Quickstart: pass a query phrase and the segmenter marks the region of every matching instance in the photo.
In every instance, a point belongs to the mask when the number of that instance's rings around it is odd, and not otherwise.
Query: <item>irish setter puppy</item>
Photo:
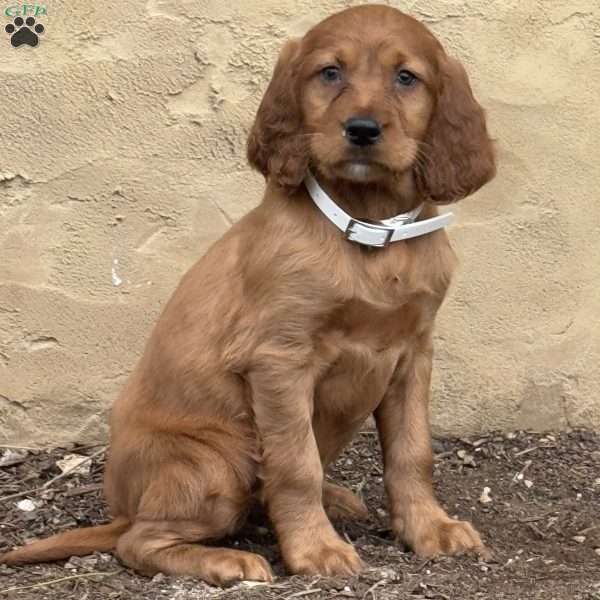
[[[111,524],[63,533],[5,554],[0,561],[9,564],[51,560],[115,548],[122,562],[141,572],[193,575],[213,584],[273,578],[268,563],[257,554],[202,544],[233,533],[241,524],[253,500],[263,501],[276,531],[285,565],[291,573],[341,575],[359,572],[362,562],[352,546],[341,539],[328,518],[333,514],[359,518],[367,509],[350,491],[324,482],[324,470],[351,440],[369,415],[374,413],[384,455],[385,483],[393,532],[422,556],[486,550],[472,525],[451,519],[434,499],[428,412],[434,318],[449,284],[456,259],[443,229],[375,249],[352,241],[319,210],[307,191],[308,170],[342,210],[369,223],[423,206],[419,221],[437,216],[436,204],[454,202],[476,191],[495,175],[494,156],[482,109],[473,97],[465,72],[423,25],[389,6],[371,5],[348,9],[324,20],[299,40],[289,41],[284,47],[248,138],[248,161],[267,178],[264,201],[219,239],[183,278],[159,320],[111,415],[111,448],[105,476],[105,492],[114,520]]]

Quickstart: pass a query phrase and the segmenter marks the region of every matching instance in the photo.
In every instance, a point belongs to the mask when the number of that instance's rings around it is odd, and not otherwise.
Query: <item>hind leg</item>
[[[156,434],[151,442],[155,445],[152,451],[141,452],[142,456],[160,456],[160,462],[141,462],[139,470],[132,470],[140,481],[147,482],[139,496],[131,496],[127,504],[135,509],[135,514],[129,514],[133,525],[118,541],[117,554],[126,565],[145,574],[151,575],[160,572],[168,574],[196,576],[211,584],[220,585],[239,580],[271,581],[272,575],[268,564],[260,555],[229,549],[202,546],[201,541],[216,540],[232,533],[242,524],[251,500],[250,490],[253,482],[255,466],[250,459],[244,459],[244,452],[234,452],[227,456],[227,449],[218,451],[204,444],[182,436],[161,438]],[[136,488],[130,479],[121,483],[129,489]],[[232,439],[229,444],[229,451],[236,444]]]
[[[117,552],[122,561],[132,568],[146,575],[153,575],[159,572],[174,575],[195,576],[213,585],[223,585],[240,580],[272,581],[272,573],[267,561],[259,555],[247,552],[224,548],[207,547],[191,542],[208,537],[206,529],[194,522],[188,523],[184,521],[142,521],[137,523],[119,540]]]

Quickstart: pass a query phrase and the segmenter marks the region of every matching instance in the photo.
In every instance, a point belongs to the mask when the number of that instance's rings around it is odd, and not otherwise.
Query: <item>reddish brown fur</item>
[[[385,479],[393,530],[423,556],[471,550],[485,552],[479,536],[469,524],[450,519],[435,500],[432,489],[428,405],[434,318],[446,292],[456,260],[443,230],[373,252],[347,241],[313,205],[301,183],[309,164],[335,200],[356,217],[380,219],[407,210],[424,200],[449,203],[473,192],[494,176],[494,159],[482,110],[472,96],[464,69],[448,56],[424,26],[395,10],[381,5],[349,9],[322,22],[299,41],[286,44],[249,136],[248,160],[269,179],[263,202],[238,223],[186,274],[157,323],[143,355],[114,407],[111,422],[111,449],[105,477],[105,493],[116,523],[105,528],[70,532],[5,554],[0,560],[10,564],[54,559],[114,547],[123,562],[147,574],[162,572],[195,575],[216,584],[238,579],[271,579],[269,564],[256,554],[199,545],[237,530],[254,497],[264,501],[277,533],[285,563],[292,573],[346,574],[358,571],[362,564],[353,548],[338,536],[325,513],[357,518],[366,514],[364,504],[349,491],[323,482],[323,469],[335,459],[369,415],[375,413],[384,455]],[[373,116],[384,125],[383,141],[361,155],[370,162],[360,173],[353,166],[357,155],[341,134],[341,124],[352,116]],[[345,80],[338,86],[323,83],[319,69],[333,62],[343,64]],[[398,67],[412,68],[421,78],[411,90],[397,88],[393,78]],[[421,219],[436,215],[435,205],[428,203]]]

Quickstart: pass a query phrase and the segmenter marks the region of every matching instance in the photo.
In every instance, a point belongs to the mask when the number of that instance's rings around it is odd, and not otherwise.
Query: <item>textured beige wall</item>
[[[48,0],[44,39],[38,48],[11,48],[2,25],[0,49],[0,441],[36,444],[77,439],[104,439],[107,409],[139,354],[154,319],[184,270],[221,234],[261,198],[262,180],[248,170],[244,157],[245,135],[283,39],[300,33],[329,12],[352,2],[287,0],[170,0],[69,2]],[[409,0],[391,3],[424,20],[467,65],[498,142],[500,169],[497,181],[458,207],[459,221],[450,231],[462,265],[439,320],[433,418],[439,432],[477,432],[492,428],[600,426],[600,10],[597,0]]]

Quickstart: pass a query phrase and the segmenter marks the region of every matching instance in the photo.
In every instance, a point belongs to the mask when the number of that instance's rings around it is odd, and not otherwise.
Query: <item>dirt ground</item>
[[[99,554],[84,558],[74,558],[66,563],[9,568],[0,565],[0,597],[21,600],[46,599],[109,600],[132,599],[301,599],[316,600],[322,598],[467,600],[488,599],[600,600],[600,434],[582,431],[541,436],[527,433],[491,434],[480,439],[436,440],[435,476],[439,497],[451,515],[472,520],[495,553],[495,561],[485,564],[470,556],[423,561],[397,544],[388,530],[382,490],[382,470],[377,439],[373,432],[363,432],[335,465],[330,478],[362,494],[372,514],[367,522],[337,523],[338,530],[354,543],[369,568],[358,577],[341,579],[286,577],[272,532],[263,515],[253,515],[245,529],[227,544],[261,553],[271,562],[279,578],[270,586],[242,584],[226,589],[212,588],[191,578],[171,578],[160,574],[152,579],[137,576],[109,555]],[[65,528],[100,523],[106,519],[100,488],[103,465],[103,447],[72,447],[43,451],[0,448],[0,551]],[[89,473],[62,475],[56,461],[71,453],[91,456]]]

